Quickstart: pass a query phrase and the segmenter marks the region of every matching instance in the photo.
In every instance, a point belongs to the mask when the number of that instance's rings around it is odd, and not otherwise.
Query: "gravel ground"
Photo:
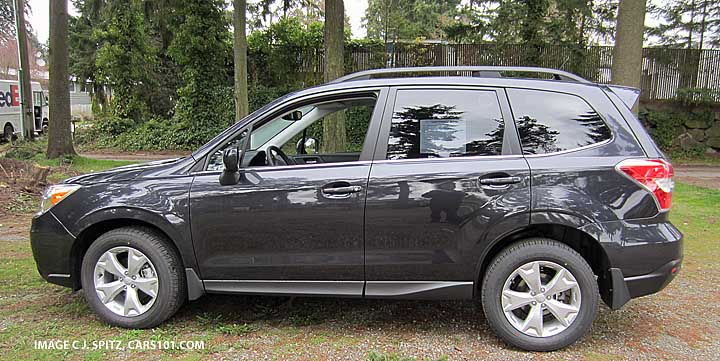
[[[611,311],[603,305],[592,329],[585,338],[565,349],[550,353],[523,352],[503,344],[489,329],[479,304],[472,301],[452,302],[400,301],[347,299],[263,297],[212,295],[186,305],[170,321],[153,330],[126,330],[105,325],[95,318],[80,293],[46,283],[38,277],[27,240],[30,214],[10,214],[10,207],[0,218],[0,359],[158,359],[172,357],[203,359],[399,360],[406,357],[419,359],[496,360],[586,360],[629,359],[720,360],[720,270],[720,232],[716,224],[720,219],[720,192],[683,185],[677,189],[672,214],[672,222],[686,234],[685,257],[680,274],[666,289],[657,294],[633,300],[619,311]],[[135,340],[201,340],[206,343],[203,351],[39,351],[33,348],[33,341],[47,339],[92,341],[106,339]],[[689,172],[679,171],[680,178]],[[711,182],[717,183],[717,178],[711,176]]]

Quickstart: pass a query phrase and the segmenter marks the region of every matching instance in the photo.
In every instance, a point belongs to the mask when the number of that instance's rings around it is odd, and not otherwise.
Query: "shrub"
[[[135,122],[131,119],[124,118],[112,115],[105,117],[101,118],[96,122],[92,128],[94,133],[116,136],[124,133],[135,127]]]
[[[677,90],[676,96],[676,100],[682,104],[688,106],[707,106],[715,104],[720,97],[720,90],[707,88],[681,88]]]

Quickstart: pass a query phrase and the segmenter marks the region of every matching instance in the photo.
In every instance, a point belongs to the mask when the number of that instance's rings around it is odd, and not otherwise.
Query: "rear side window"
[[[470,90],[402,90],[398,90],[393,112],[386,159],[436,158],[501,155],[502,150],[504,125],[497,97],[494,91]]]
[[[532,90],[507,89],[507,90],[524,154],[545,154],[578,148],[602,142],[611,138],[610,130],[599,115],[582,99],[574,95]]]

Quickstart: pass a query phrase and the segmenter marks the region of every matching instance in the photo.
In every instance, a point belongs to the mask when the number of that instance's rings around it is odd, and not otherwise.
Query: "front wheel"
[[[158,325],[174,314],[184,302],[186,298],[185,278],[180,257],[167,240],[150,229],[141,227],[125,227],[109,231],[102,235],[91,244],[83,259],[81,274],[81,279],[85,297],[90,306],[101,319],[113,325],[128,328],[149,328]]]
[[[482,284],[482,306],[489,324],[498,336],[508,343],[520,348],[533,351],[551,351],[570,345],[586,334],[595,318],[598,306],[598,287],[593,272],[585,260],[575,251],[566,245],[550,239],[529,239],[511,245],[496,256],[488,268]]]

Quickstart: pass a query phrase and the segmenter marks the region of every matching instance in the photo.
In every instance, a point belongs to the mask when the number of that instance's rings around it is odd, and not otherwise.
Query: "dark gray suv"
[[[639,94],[635,89],[595,84],[569,73],[551,69],[504,67],[444,67],[376,70],[352,74],[331,83],[287,95],[254,112],[187,157],[120,168],[73,178],[48,188],[31,228],[32,247],[40,275],[50,282],[84,291],[88,303],[100,318],[113,325],[132,328],[152,328],[172,316],[185,302],[209,293],[432,299],[479,299],[491,328],[506,342],[527,350],[553,350],[573,343],[589,330],[601,299],[614,310],[634,298],[662,290],[681,269],[683,235],[668,221],[673,185],[673,168],[629,109]],[[528,73],[549,79],[527,79]]]

